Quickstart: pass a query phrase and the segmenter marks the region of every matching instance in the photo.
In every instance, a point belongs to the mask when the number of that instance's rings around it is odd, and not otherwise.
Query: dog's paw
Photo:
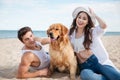
[[[47,74],[47,77],[51,77],[52,75],[52,71],[50,69]]]
[[[75,77],[75,76],[71,77],[70,76],[70,80],[76,80]]]
[[[76,78],[74,74],[70,74],[70,80],[76,80]]]

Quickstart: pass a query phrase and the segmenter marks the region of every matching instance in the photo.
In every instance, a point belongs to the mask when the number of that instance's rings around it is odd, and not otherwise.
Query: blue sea
[[[0,30],[0,38],[17,38],[17,30]],[[34,35],[38,37],[47,37],[47,35],[46,31],[33,31]]]
[[[0,30],[0,38],[17,38],[17,30]],[[34,35],[38,37],[47,37],[47,35],[46,31],[33,31]],[[103,35],[106,36],[110,36],[113,35],[111,36],[115,35],[113,36],[119,35],[120,37],[120,32],[107,32]]]

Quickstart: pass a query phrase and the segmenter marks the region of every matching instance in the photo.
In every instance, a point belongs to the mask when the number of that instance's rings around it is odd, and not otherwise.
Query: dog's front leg
[[[76,73],[75,68],[71,67],[70,72],[70,80],[75,80],[75,75]]]
[[[54,70],[53,64],[50,62],[49,70],[48,75],[49,77],[53,74]]]
[[[73,63],[70,64],[70,78],[71,80],[75,80],[76,78],[75,79],[76,76],[77,64],[76,60],[73,61],[75,61],[73,65]]]

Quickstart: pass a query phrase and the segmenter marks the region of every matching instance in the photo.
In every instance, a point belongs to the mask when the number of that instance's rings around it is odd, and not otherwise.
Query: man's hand
[[[48,75],[48,70],[49,72],[48,68],[45,68],[36,72],[38,73],[40,77],[47,77]]]

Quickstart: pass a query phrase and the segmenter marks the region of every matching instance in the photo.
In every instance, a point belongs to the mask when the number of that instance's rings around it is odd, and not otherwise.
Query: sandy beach
[[[17,71],[18,66],[20,62],[21,57],[22,53],[21,55],[21,49],[23,45],[17,38],[13,38],[9,39],[0,39],[0,46],[1,44],[0,49],[0,80],[20,80],[15,78]],[[110,59],[111,59],[116,67],[120,70],[120,36],[106,36],[102,37],[102,39],[103,43],[109,54]],[[37,77],[37,78],[21,79],[24,80],[69,80],[69,74],[63,73],[54,73],[52,77],[50,78],[45,78],[43,77],[44,78]],[[48,51],[48,47],[49,49],[48,45],[46,45],[44,46],[46,51]],[[79,80],[79,77],[77,77],[77,80]]]

